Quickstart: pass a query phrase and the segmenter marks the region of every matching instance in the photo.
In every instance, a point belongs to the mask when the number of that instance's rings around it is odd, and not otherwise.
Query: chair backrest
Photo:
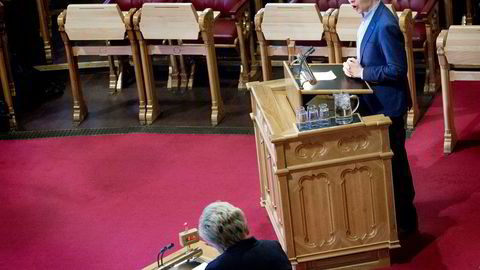
[[[200,29],[197,12],[191,3],[145,3],[142,8],[142,11],[140,25],[140,30],[145,39],[177,39],[196,40],[198,37]]]
[[[340,41],[357,41],[357,31],[362,21],[361,15],[354,10],[350,4],[342,4],[339,9],[337,22],[335,27]]]
[[[350,2],[347,0],[294,0],[290,2],[293,3],[316,3],[318,6],[320,11],[326,11],[331,8],[336,9],[337,9],[343,4],[347,4]]]
[[[413,11],[420,12],[424,9],[426,4],[427,4],[428,0],[384,0],[382,1],[386,4],[392,4],[395,8],[395,10],[400,11],[402,11],[406,9],[410,9]]]
[[[125,37],[126,28],[124,22],[124,17],[118,5],[116,4],[70,4],[67,8],[67,13],[66,17],[65,30],[70,40],[123,40]]]
[[[350,4],[342,4],[339,9],[338,18],[336,26],[336,31],[339,37],[340,41],[356,41],[357,37],[357,31],[362,21],[361,15],[354,10]],[[390,4],[386,4],[387,7],[398,20],[398,17],[394,6]]]
[[[338,8],[343,4],[349,4],[349,1],[347,0],[317,0],[317,4],[319,7],[321,11],[325,11],[329,9],[330,8]]]
[[[222,14],[229,12],[232,8],[242,0],[187,0],[184,2],[192,2],[194,6],[197,10],[203,10],[207,8],[210,8],[215,11],[219,11]]]
[[[119,5],[122,11],[127,11],[131,9],[132,8],[141,8],[144,3],[177,3],[186,2],[182,0],[116,0],[115,2]]]
[[[449,64],[458,65],[475,65],[480,66],[480,26],[477,25],[473,26],[450,26],[448,32],[447,39],[444,51]]]
[[[322,39],[323,31],[324,31],[320,12],[316,4],[286,4],[268,3],[264,9],[264,15],[262,25],[262,30],[266,40],[316,40],[318,41]]]

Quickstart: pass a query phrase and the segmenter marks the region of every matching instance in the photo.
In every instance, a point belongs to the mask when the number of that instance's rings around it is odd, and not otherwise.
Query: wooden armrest
[[[412,11],[409,9],[404,9],[406,10],[402,11],[399,17],[399,22],[400,28],[402,32],[408,35],[410,35],[411,31],[412,23],[413,22],[412,17]]]
[[[261,33],[262,29],[261,24],[263,20],[264,12],[264,8],[261,8],[257,13],[254,18],[254,22],[255,28],[256,31],[260,31]]]

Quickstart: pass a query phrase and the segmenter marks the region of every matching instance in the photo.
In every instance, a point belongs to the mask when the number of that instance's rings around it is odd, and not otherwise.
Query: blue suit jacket
[[[397,20],[387,7],[381,1],[378,7],[374,14],[362,41],[360,49],[361,55],[361,64],[363,68],[363,79],[369,83],[375,93],[361,96],[361,99],[364,104],[371,114],[383,114],[396,117],[404,115],[407,109],[407,104],[410,93],[407,78],[407,63],[404,44],[404,38]]]

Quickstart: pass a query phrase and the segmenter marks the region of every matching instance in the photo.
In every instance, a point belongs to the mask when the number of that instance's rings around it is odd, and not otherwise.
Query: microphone
[[[171,243],[163,247],[157,255],[157,265],[159,268],[162,264],[163,266],[163,256],[166,251],[174,247],[174,243]]]
[[[170,243],[170,244],[163,247],[160,251],[160,252],[164,252],[172,248],[173,248],[174,244],[172,243]]]

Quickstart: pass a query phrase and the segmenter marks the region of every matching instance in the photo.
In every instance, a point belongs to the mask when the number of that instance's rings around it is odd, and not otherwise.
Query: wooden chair
[[[145,89],[142,73],[141,63],[136,40],[133,32],[131,20],[133,15],[136,10],[132,9],[124,15],[116,4],[81,4],[79,5],[69,5],[58,17],[59,30],[64,44],[69,70],[73,101],[73,123],[78,126],[84,119],[88,113],[87,107],[84,98],[78,71],[78,56],[85,55],[98,55],[102,56],[125,55],[132,55],[135,71],[139,103],[139,112],[138,116],[141,124],[146,124]],[[109,46],[105,45],[101,46],[85,46],[78,44],[74,46],[73,42],[82,41],[129,41],[129,45]]]
[[[167,89],[178,88],[187,89],[192,87],[193,83],[193,74],[188,74],[183,55],[170,55],[169,58],[170,63],[169,70],[167,85]],[[122,11],[127,11],[133,8],[138,9],[142,7],[143,3],[180,3],[185,2],[182,0],[105,0],[103,4],[110,4],[117,3]],[[163,42],[167,43],[171,45],[183,42],[182,41],[164,40]],[[190,68],[193,72],[194,67]]]
[[[439,4],[440,0],[383,0],[385,4],[392,4],[395,8],[396,11],[402,11],[408,9],[412,10],[412,16],[415,12],[412,34],[413,51],[422,53],[425,61],[425,82],[423,92],[432,94],[436,92],[439,87],[438,80],[438,72],[435,54],[435,41],[440,31],[439,12]],[[450,11],[448,4],[448,0],[444,0],[446,11],[446,17],[447,23],[451,21]]]
[[[204,55],[206,56],[212,104],[211,122],[215,127],[223,118],[225,113],[222,99],[220,93],[220,87],[214,41],[213,37],[214,17],[214,13],[211,9],[207,9],[202,12],[197,12],[191,3],[145,3],[142,8],[136,12],[133,19],[135,32],[140,45],[140,50],[142,61],[147,99],[147,106],[146,119],[147,123],[152,123],[158,116],[160,112],[155,91],[152,62],[152,55]],[[199,37],[200,32],[203,44],[191,44],[187,45],[183,44],[173,45],[155,45],[154,42],[160,40],[197,40]]]
[[[321,14],[317,5],[313,3],[303,4],[279,4],[269,3],[255,15],[255,27],[260,49],[262,66],[263,80],[267,81],[272,79],[272,71],[271,56],[288,56],[290,62],[294,56],[305,51],[313,45],[315,45],[315,51],[311,56],[322,56],[327,57],[332,64],[334,60],[333,46],[328,38],[328,34],[324,35],[327,37],[327,45],[319,46],[324,34],[324,25],[322,21],[328,21],[328,14],[334,10],[332,9],[323,16]],[[316,41],[308,46],[296,45],[296,41]],[[272,41],[286,41],[285,46],[277,46],[269,44]]]
[[[185,2],[192,2],[196,10],[204,10],[208,8],[221,13],[215,21],[213,33],[216,48],[233,48],[239,53],[241,64],[240,69],[238,89],[246,89],[246,84],[253,75],[252,68],[255,64],[255,43],[253,37],[253,25],[251,21],[250,5],[250,1],[246,0],[185,0]]]
[[[448,154],[452,152],[457,142],[457,135],[454,122],[453,95],[453,91],[451,91],[451,82],[459,80],[466,81],[480,81],[480,45],[480,26],[452,26],[447,30],[442,30],[437,39],[437,52],[440,65],[443,103],[444,123],[444,153]]]
[[[360,15],[349,5],[343,4],[339,9],[335,10],[329,18],[330,37],[334,45],[335,57],[336,63],[343,63],[345,57],[356,57],[356,47],[355,45],[357,37],[356,35],[362,19]],[[416,87],[414,61],[413,56],[412,33],[412,11],[407,9],[402,12],[398,18],[397,13],[392,5],[386,5],[399,20],[399,24],[405,40],[405,49],[407,58],[408,70],[408,78],[411,98],[412,100],[412,107],[407,113],[407,128],[412,129],[414,128],[419,118],[419,110],[416,95]]]
[[[15,90],[11,68],[10,67],[7,38],[4,19],[5,12],[3,3],[0,2],[0,75],[1,85],[3,92],[4,100],[7,106],[7,110],[9,122],[10,129],[15,130],[17,126],[12,96],[15,96]]]

